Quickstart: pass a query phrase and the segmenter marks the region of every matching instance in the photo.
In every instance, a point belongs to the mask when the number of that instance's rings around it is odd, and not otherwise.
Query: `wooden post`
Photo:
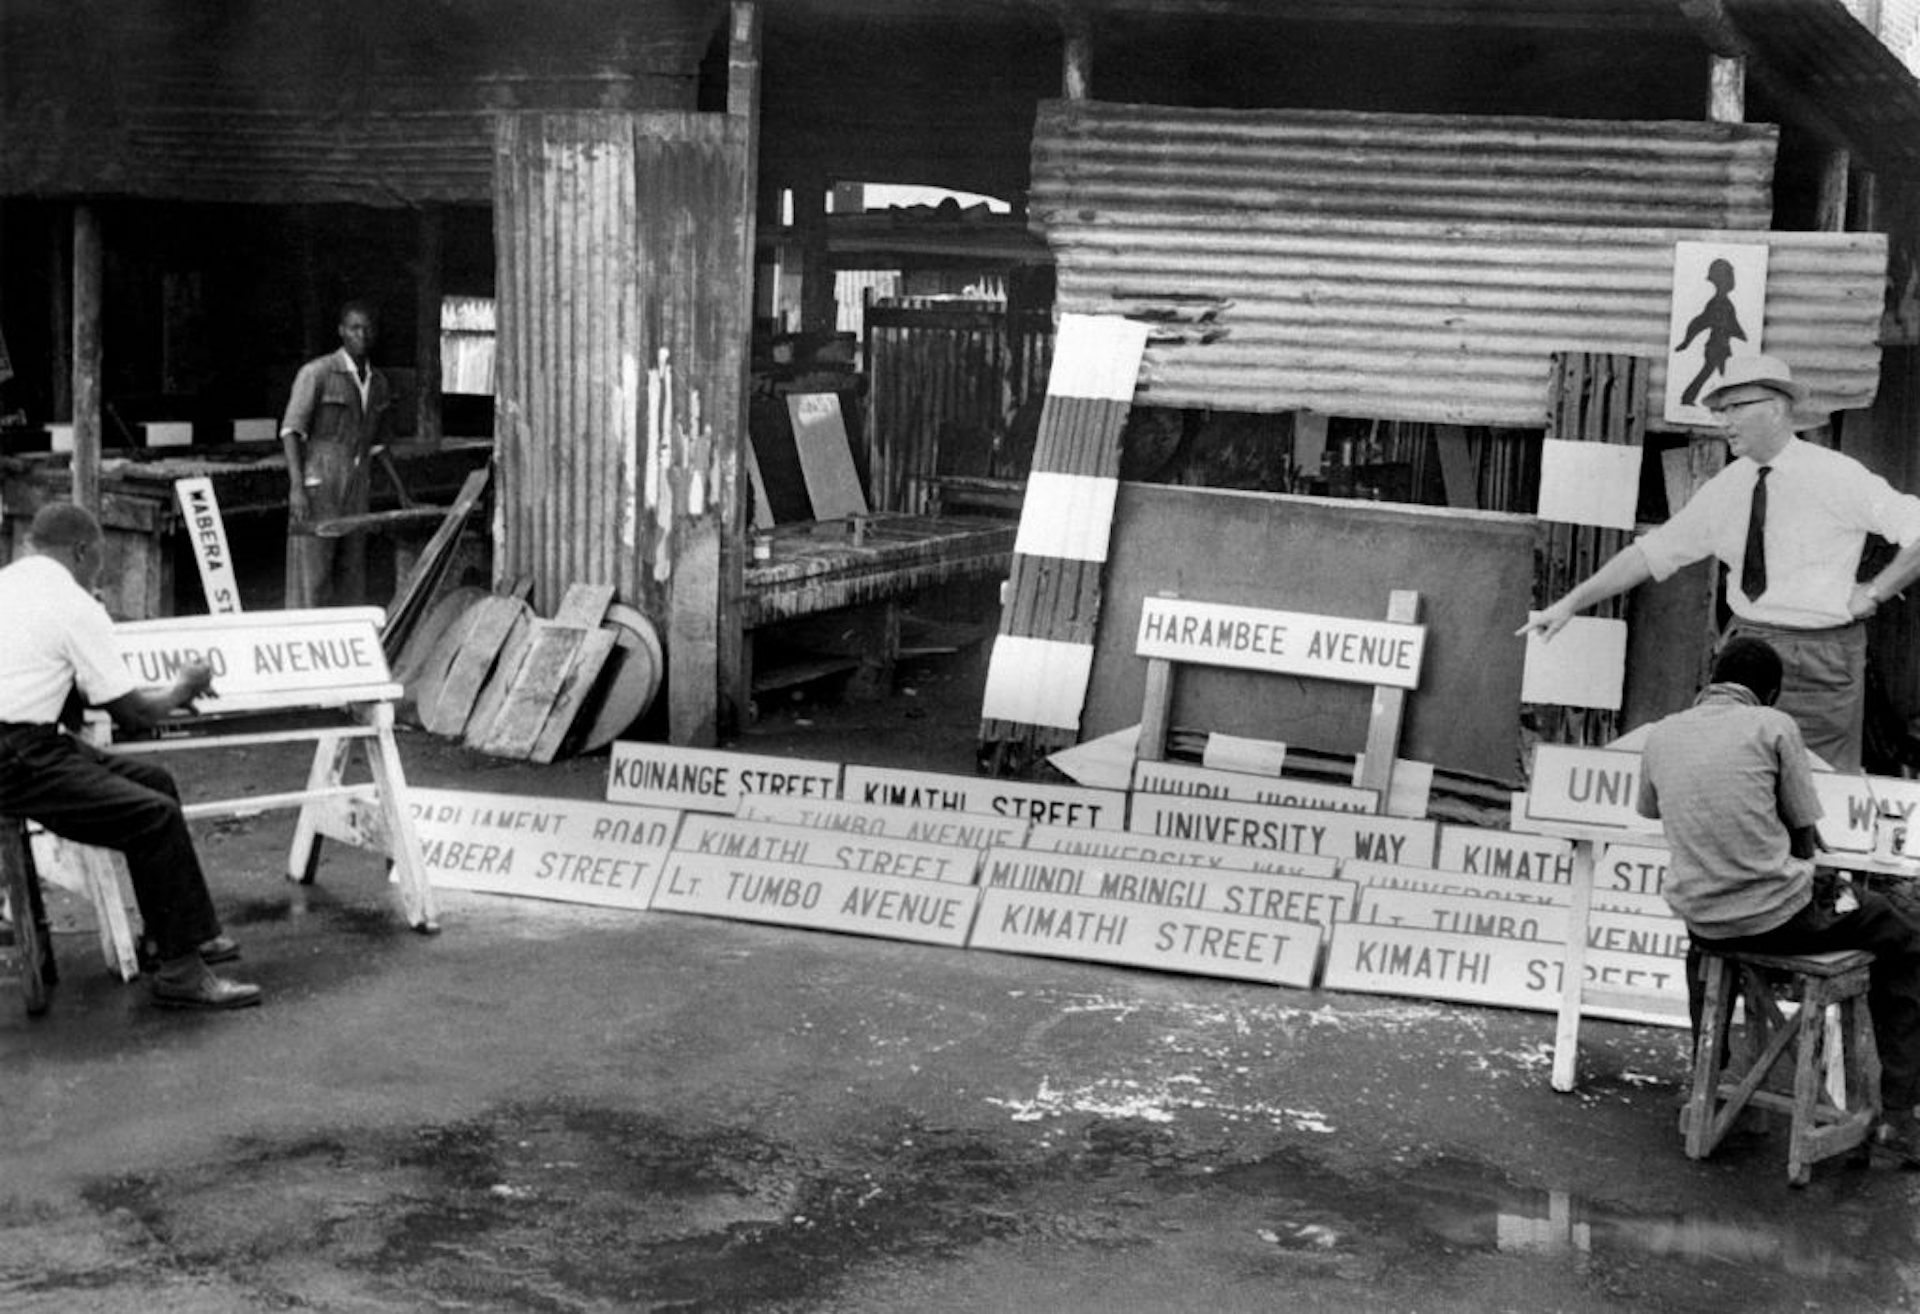
[[[426,443],[437,444],[443,436],[442,411],[441,309],[444,293],[444,215],[438,207],[426,207],[419,212],[417,227],[415,374],[416,378],[415,436]]]
[[[1745,100],[1746,64],[1743,59],[1716,55],[1711,60],[1708,117],[1711,122],[1740,123],[1745,122]]]
[[[72,353],[74,450],[72,456],[73,501],[98,515],[100,511],[100,457],[102,437],[102,310],[104,275],[104,258],[99,214],[91,204],[79,204],[73,212],[73,304]]]
[[[826,202],[827,180],[816,173],[808,173],[794,189],[794,225],[799,237],[801,265],[801,332],[806,333],[828,333],[835,328],[834,276],[828,242]]]
[[[1084,18],[1067,19],[1064,35],[1062,79],[1062,98],[1071,101],[1084,101],[1091,98],[1092,55],[1092,40],[1090,27]]]
[[[1814,229],[1823,232],[1847,232],[1851,152],[1844,149],[1829,149],[1822,157]]]
[[[1381,685],[1374,688],[1365,752],[1365,761],[1359,785],[1377,791],[1383,812],[1390,794],[1408,696],[1406,689]],[[1421,596],[1413,590],[1391,590],[1389,597],[1387,621],[1414,625],[1420,621]]]
[[[740,351],[738,423],[730,432],[715,432],[716,468],[730,473],[717,491],[720,544],[718,598],[721,615],[717,636],[719,718],[722,729],[731,732],[746,722],[751,709],[751,670],[748,638],[744,628],[744,575],[748,514],[745,473],[751,381],[751,350]],[[745,128],[746,156],[738,219],[743,266],[737,276],[741,303],[737,327],[750,343],[757,258],[759,119],[761,28],[759,6],[751,0],[733,0],[730,10],[729,70],[727,112]]]
[[[73,370],[72,267],[72,225],[70,220],[65,224],[54,223],[49,230],[50,340],[51,344],[49,408],[50,419],[61,422],[71,422]]]

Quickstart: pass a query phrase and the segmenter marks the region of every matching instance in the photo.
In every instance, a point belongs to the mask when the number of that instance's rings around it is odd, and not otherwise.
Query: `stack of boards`
[[[611,742],[647,711],[659,689],[664,669],[663,654],[655,628],[636,609],[614,602],[613,586],[571,584],[552,618],[538,618],[521,593],[495,594],[467,586],[441,595],[410,637],[395,664],[395,676],[407,689],[401,710],[432,734],[461,739],[466,746],[489,755],[548,763],[568,754],[590,752]]]

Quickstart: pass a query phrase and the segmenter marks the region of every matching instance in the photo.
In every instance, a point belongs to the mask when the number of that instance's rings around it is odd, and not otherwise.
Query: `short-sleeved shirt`
[[[1636,541],[1656,581],[1665,579],[1684,566],[1711,556],[1729,565],[1728,602],[1735,615],[1745,620],[1797,629],[1827,628],[1852,623],[1847,607],[1867,535],[1876,534],[1904,547],[1920,540],[1920,498],[1901,493],[1850,456],[1794,438],[1770,463],[1765,540],[1768,586],[1760,600],[1748,599],[1739,586],[1753,488],[1760,467],[1750,457],[1737,459],[1707,482],[1673,517]]]
[[[0,722],[56,724],[70,691],[76,688],[90,705],[100,706],[132,692],[136,685],[122,659],[111,618],[100,602],[83,589],[63,564],[45,556],[28,555],[0,570],[0,680]]]
[[[1750,690],[1739,684],[1713,684],[1687,710],[1666,717],[1649,729],[1643,750],[1638,811],[1662,820],[1671,855],[1662,895],[1689,927],[1709,939],[1748,936],[1777,928],[1805,907],[1811,896],[1811,864],[1791,857],[1790,830],[1813,825],[1822,815],[1800,731],[1792,719],[1775,708],[1761,706]]]

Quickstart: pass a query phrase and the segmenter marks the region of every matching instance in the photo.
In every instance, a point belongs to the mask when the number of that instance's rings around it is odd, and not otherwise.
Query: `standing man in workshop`
[[[1671,857],[1662,895],[1691,932],[1686,971],[1695,1037],[1702,1023],[1701,943],[1718,950],[1793,955],[1859,948],[1873,952],[1868,1001],[1881,1068],[1882,1144],[1909,1166],[1920,1166],[1920,933],[1909,916],[1875,891],[1844,886],[1824,890],[1815,879],[1816,824],[1821,814],[1805,747],[1795,722],[1772,706],[1781,686],[1782,662],[1772,646],[1751,636],[1729,639],[1716,657],[1709,685],[1690,707],[1652,725],[1643,748],[1638,812],[1661,820]]]
[[[216,975],[210,965],[239,958],[239,947],[221,931],[171,774],[158,766],[100,750],[63,728],[61,717],[71,695],[106,710],[120,726],[151,729],[210,690],[212,675],[205,663],[186,663],[166,689],[137,689],[119,651],[109,614],[92,593],[104,562],[104,537],[95,516],[78,505],[62,502],[41,507],[27,533],[27,552],[0,571],[0,741],[0,812],[34,820],[56,835],[124,853],[145,930],[159,963],[150,980],[154,1003],[176,1008],[231,1009],[260,1003],[260,988]]]
[[[1816,423],[1795,416],[1810,395],[1782,360],[1762,354],[1731,359],[1718,384],[1701,398],[1725,427],[1732,460],[1667,521],[1623,549],[1583,582],[1545,609],[1532,612],[1517,634],[1537,633],[1550,640],[1576,613],[1652,579],[1663,580],[1695,561],[1715,556],[1729,567],[1727,601],[1733,616],[1726,635],[1761,637],[1778,651],[1786,670],[1778,706],[1798,724],[1808,747],[1838,771],[1860,770],[1865,706],[1866,619],[1920,572],[1920,498],[1900,493],[1848,455],[1801,440],[1795,431]],[[1867,535],[1884,536],[1899,547],[1895,557],[1869,581],[1856,579]]]
[[[366,601],[366,538],[359,533],[323,538],[314,533],[314,527],[338,516],[364,514],[369,508],[371,465],[375,448],[387,440],[392,396],[387,378],[368,359],[377,338],[377,315],[367,302],[351,299],[341,307],[338,324],[339,350],[306,362],[296,376],[280,431],[289,477],[289,528],[285,606],[289,608],[353,605]]]

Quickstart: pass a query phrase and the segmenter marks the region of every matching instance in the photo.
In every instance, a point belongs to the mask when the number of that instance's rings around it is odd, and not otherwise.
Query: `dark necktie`
[[[1741,582],[1742,591],[1750,601],[1758,599],[1767,588],[1767,569],[1765,556],[1764,533],[1768,499],[1766,480],[1771,466],[1761,466],[1753,490],[1745,544]]]

